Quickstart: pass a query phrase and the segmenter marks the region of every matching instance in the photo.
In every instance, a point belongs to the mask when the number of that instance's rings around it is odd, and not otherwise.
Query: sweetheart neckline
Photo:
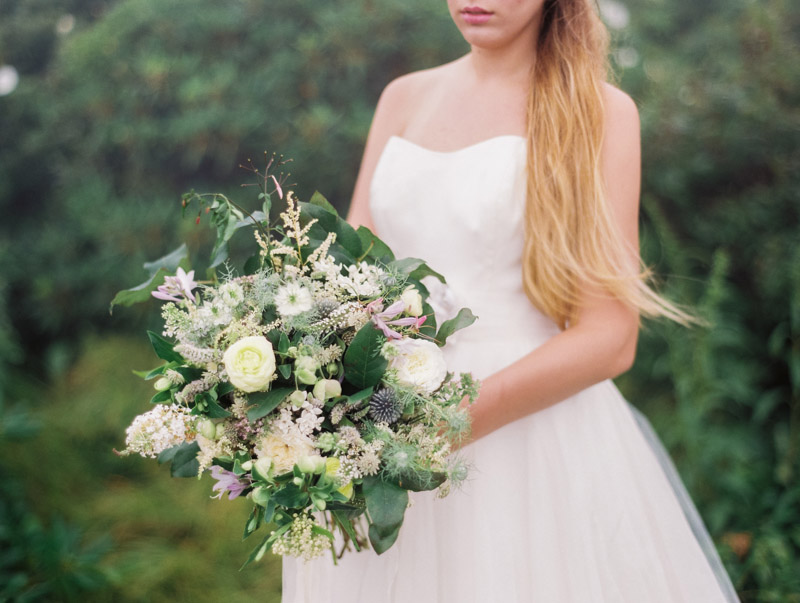
[[[525,142],[526,138],[522,136],[514,134],[505,134],[491,137],[454,150],[437,150],[421,145],[399,135],[391,135],[387,143],[393,140],[397,140],[432,154],[439,155],[453,155],[473,150],[486,144],[505,139],[513,139],[517,141]]]

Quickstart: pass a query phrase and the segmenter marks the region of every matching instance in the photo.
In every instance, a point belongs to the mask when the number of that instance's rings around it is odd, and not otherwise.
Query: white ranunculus
[[[281,316],[294,316],[311,310],[313,303],[313,299],[311,291],[307,288],[296,283],[289,283],[279,288],[275,296],[276,309]]]
[[[311,442],[300,438],[283,437],[279,434],[268,433],[260,438],[256,444],[255,451],[259,459],[269,458],[276,476],[291,471],[295,464],[302,458],[314,455],[315,450]]]
[[[439,387],[447,375],[447,367],[441,349],[435,344],[426,340],[408,338],[392,343],[398,354],[389,360],[389,367],[397,371],[397,378],[402,384],[412,388],[421,393],[431,393]]]
[[[422,315],[423,311],[423,306],[422,308],[423,301],[421,295],[417,289],[412,285],[405,289],[401,295],[401,299],[405,305],[404,311],[412,316],[418,317]]]
[[[239,340],[228,348],[223,355],[223,360],[230,382],[237,388],[246,392],[266,391],[275,373],[276,363],[272,345],[264,336],[249,336]]]

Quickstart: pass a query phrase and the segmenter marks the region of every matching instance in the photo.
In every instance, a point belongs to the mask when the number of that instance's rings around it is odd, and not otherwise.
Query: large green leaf
[[[308,219],[315,218],[318,222],[309,233],[310,238],[324,240],[328,232],[336,232],[336,245],[342,248],[355,259],[359,258],[362,253],[362,246],[361,239],[355,230],[335,212],[335,210],[326,200],[322,204],[323,196],[318,195],[315,203],[299,203],[303,216],[303,223],[307,223]]]
[[[247,411],[247,417],[252,422],[257,420],[265,416],[271,412],[290,394],[295,390],[292,388],[279,388],[266,392],[249,393],[249,403],[255,406]]]
[[[455,317],[442,323],[435,337],[436,343],[440,346],[444,346],[448,337],[459,330],[468,327],[478,319],[468,308],[461,308]]]
[[[362,254],[366,254],[366,256],[385,264],[389,264],[395,260],[394,254],[389,247],[376,235],[369,229],[363,225],[358,228],[357,233],[361,241],[363,251]]]
[[[174,345],[159,335],[151,331],[147,331],[147,334],[157,356],[162,359],[168,362],[177,362],[182,364],[184,361],[183,357],[178,353],[174,351]]]
[[[396,269],[402,274],[404,274],[414,279],[419,280],[427,276],[434,276],[443,283],[446,283],[444,276],[429,267],[425,261],[417,258],[404,258],[390,263],[389,266]]]
[[[110,303],[109,312],[113,311],[114,305],[130,306],[150,299],[152,292],[162,285],[166,276],[174,275],[178,267],[189,270],[189,261],[186,243],[182,245],[168,254],[152,262],[145,263],[144,267],[149,275],[148,280],[135,287],[118,292]]]
[[[172,477],[197,477],[199,469],[199,463],[196,458],[199,451],[199,446],[196,441],[190,444],[186,443],[180,445],[174,454],[170,471]]]
[[[408,504],[408,491],[389,481],[384,481],[380,476],[369,476],[363,479],[362,487],[371,524],[380,536],[385,538],[390,535],[402,525],[406,508]]]
[[[374,524],[369,526],[369,531],[368,533],[371,545],[377,554],[380,555],[390,548],[395,542],[399,534],[400,526],[397,527],[384,534],[379,531]]]
[[[344,378],[351,384],[360,389],[368,388],[377,384],[385,372],[388,362],[379,352],[386,338],[376,329],[372,323],[367,323],[358,332],[348,348],[343,360],[344,372]]]
[[[293,483],[290,483],[277,491],[272,497],[275,502],[283,507],[291,509],[303,509],[309,502],[309,496],[307,492],[303,491]]]

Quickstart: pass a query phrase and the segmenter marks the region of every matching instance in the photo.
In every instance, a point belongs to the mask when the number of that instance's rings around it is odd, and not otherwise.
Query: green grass
[[[61,518],[83,527],[87,541],[109,534],[114,544],[102,563],[113,577],[112,593],[107,590],[94,594],[95,600],[140,601],[244,602],[256,600],[267,603],[280,600],[280,558],[270,556],[240,572],[239,568],[258,541],[258,533],[243,543],[240,538],[250,505],[244,500],[211,499],[211,478],[199,480],[171,478],[167,467],[139,457],[118,458],[112,450],[124,448],[124,430],[134,416],[148,410],[152,387],[131,373],[132,369],[150,368],[158,363],[145,339],[108,338],[88,341],[77,363],[58,381],[40,393],[42,398],[32,405],[43,425],[38,437],[6,446],[4,464],[25,485],[27,497],[38,517]]]

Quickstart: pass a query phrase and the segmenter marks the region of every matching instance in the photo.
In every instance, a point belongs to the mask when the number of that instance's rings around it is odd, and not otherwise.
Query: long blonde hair
[[[640,262],[636,270],[631,267],[629,250],[617,226],[606,198],[601,170],[601,149],[604,133],[603,87],[608,74],[609,33],[589,0],[546,0],[529,94],[527,122],[528,136],[526,234],[523,261],[523,281],[526,294],[534,305],[551,318],[563,329],[577,321],[581,289],[593,284],[647,316],[665,316],[684,324],[693,322],[693,317],[655,292],[648,284],[653,273]]]

